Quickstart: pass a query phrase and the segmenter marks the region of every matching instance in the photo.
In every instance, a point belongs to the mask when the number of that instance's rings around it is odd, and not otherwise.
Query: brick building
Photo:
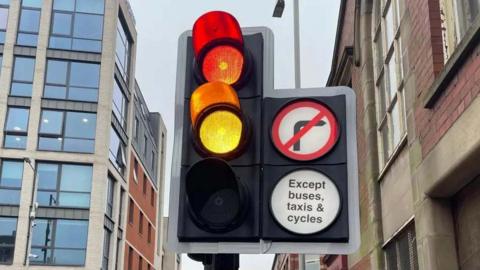
[[[347,256],[324,255],[321,260],[325,269],[449,270],[462,269],[480,269],[480,195],[480,167],[478,163],[480,156],[480,73],[480,0],[342,0],[331,73],[328,82],[328,86],[343,85],[351,86],[357,94],[357,126],[360,188],[361,246],[357,253]]]

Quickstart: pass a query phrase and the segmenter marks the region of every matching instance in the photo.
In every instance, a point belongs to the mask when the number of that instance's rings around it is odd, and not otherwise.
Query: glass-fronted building
[[[166,130],[160,115],[149,111],[134,75],[136,44],[135,22],[128,0],[0,0],[0,126],[4,129],[0,139],[0,269],[7,269],[90,269],[161,269],[163,235],[162,231],[163,183]]]

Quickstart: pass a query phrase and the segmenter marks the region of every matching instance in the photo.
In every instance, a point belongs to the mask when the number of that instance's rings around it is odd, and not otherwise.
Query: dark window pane
[[[20,199],[20,190],[18,190],[6,189],[0,188],[0,205],[4,204],[7,205],[19,205]],[[0,253],[0,257],[2,256]],[[1,258],[0,261],[1,263]]]
[[[26,149],[26,143],[27,137],[25,136],[7,135],[5,137],[4,147],[6,148],[21,149]]]
[[[94,141],[92,140],[78,139],[70,139],[66,138],[65,140],[64,138],[64,148],[63,150],[68,152],[89,153],[93,153],[94,151]]]
[[[67,80],[68,62],[66,61],[48,60],[47,67],[47,72],[46,81],[47,83],[65,85]]]
[[[50,37],[50,42],[49,46],[52,48],[61,49],[71,49],[72,44],[72,40],[71,38],[57,37]]]
[[[114,82],[113,101],[113,112],[118,121],[121,123],[124,128],[126,127],[127,107],[127,100],[120,87],[117,80],[115,78]]]
[[[29,82],[33,81],[34,68],[35,64],[35,58],[15,57],[14,71],[13,80]]]
[[[101,42],[99,41],[90,40],[80,39],[74,39],[73,42],[72,48],[73,50],[84,51],[101,52]]]
[[[37,173],[38,189],[52,189],[52,190],[56,189],[56,186],[58,175],[59,166],[56,164],[50,164],[42,163],[37,165]]]
[[[19,27],[19,31],[38,33],[39,28],[40,14],[40,10],[39,10],[22,9],[21,13],[21,17]]]
[[[96,64],[83,63],[77,62],[71,62],[71,66],[70,85],[75,86],[83,87],[98,88],[99,84],[100,65]]]
[[[17,218],[0,217],[0,264],[12,264],[13,260],[16,232],[17,222]]]
[[[22,6],[24,7],[41,8],[43,3],[43,1],[41,0],[22,0]]]
[[[77,0],[76,3],[76,11],[79,12],[89,13],[102,14],[104,13],[104,0]]]
[[[55,248],[86,248],[88,231],[88,221],[68,220],[57,220],[57,224],[55,242]]]
[[[82,14],[76,13],[74,23],[74,34],[73,36],[77,38],[94,39],[98,40],[102,39],[103,25],[103,16],[99,15]]]
[[[52,138],[40,137],[39,139],[39,143],[38,148],[41,150],[61,151],[62,140],[62,138]]]
[[[36,226],[33,227],[32,232],[32,246],[51,246],[52,244],[51,239],[52,241],[53,225],[53,220],[40,219],[36,219],[35,222]],[[41,255],[38,253],[34,253],[32,254]]]
[[[15,161],[9,161],[5,160],[2,164],[2,168],[0,182],[0,186],[5,187],[21,188],[21,184],[23,175],[23,162]]]
[[[71,138],[81,138],[94,139],[95,137],[96,119],[96,115],[89,113],[67,112],[65,132],[65,136]]]
[[[77,208],[88,208],[90,205],[90,194],[82,193],[61,192],[59,195],[58,201],[57,205],[61,206]]]
[[[397,270],[397,260],[395,243],[391,243],[386,249],[385,252],[387,264],[387,270]]]
[[[68,99],[73,100],[87,101],[96,102],[98,99],[98,89],[87,88],[69,87]]]
[[[37,202],[42,206],[57,206],[58,204],[58,200],[57,193],[52,191],[40,191],[38,192],[37,193]]]
[[[33,47],[37,45],[38,37],[38,35],[36,34],[30,34],[22,33],[18,33],[17,40],[17,44],[20,45],[27,46],[31,46]]]
[[[91,192],[92,168],[91,166],[77,165],[63,165],[62,170],[60,190],[65,191],[87,192]]]
[[[11,131],[18,132],[22,131],[27,132],[29,113],[29,109],[19,108],[9,108],[8,111],[8,117],[5,130],[7,131]]]
[[[71,35],[72,14],[61,13],[56,11],[53,15],[53,19],[52,34],[67,35]],[[55,2],[59,2],[61,1],[57,1]]]
[[[40,133],[43,134],[52,134],[61,135],[62,131],[63,121],[63,112],[57,111],[50,111],[44,110],[42,113],[42,117],[40,125]]]
[[[66,97],[66,87],[65,87],[46,85],[44,91],[44,97],[48,98],[57,99],[65,99]]]
[[[53,8],[56,10],[70,11],[74,11],[75,5],[75,0],[54,0],[54,4]],[[79,0],[81,1],[83,0]]]
[[[30,83],[17,83],[13,82],[12,85],[10,94],[14,96],[25,96],[30,97],[32,92],[32,84]]]

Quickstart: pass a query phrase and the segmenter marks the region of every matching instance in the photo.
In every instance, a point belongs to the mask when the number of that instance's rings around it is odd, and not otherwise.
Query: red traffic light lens
[[[214,48],[207,52],[203,60],[202,71],[204,76],[207,81],[220,81],[231,85],[237,82],[240,78],[242,74],[244,63],[244,58],[242,53],[237,49],[231,46],[221,45]]]
[[[221,11],[211,11],[198,18],[194,24],[192,34],[192,38],[194,53],[197,60],[204,52],[203,51],[211,48],[212,44],[221,41],[226,41],[233,44],[239,48],[243,47],[243,36],[238,22],[231,14]]]

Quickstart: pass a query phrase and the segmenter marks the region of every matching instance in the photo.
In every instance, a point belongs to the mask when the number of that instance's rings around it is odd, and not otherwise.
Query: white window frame
[[[400,31],[400,9],[398,5],[398,0],[383,0],[376,4],[375,23],[373,31],[373,39],[375,84],[375,89],[377,124],[378,155],[382,170],[384,172],[394,158],[403,144],[406,140],[406,121],[405,112],[404,81],[403,54]],[[391,44],[387,44],[387,32],[386,27],[387,21],[386,16],[391,8],[393,24],[393,35]],[[396,84],[394,88],[390,88],[391,79],[389,69],[389,61],[395,61],[394,66],[394,72]],[[398,121],[395,125],[393,120],[394,108],[398,113]],[[382,52],[376,47],[381,45]],[[383,139],[384,132],[388,132]],[[382,58],[378,59],[380,54]]]

